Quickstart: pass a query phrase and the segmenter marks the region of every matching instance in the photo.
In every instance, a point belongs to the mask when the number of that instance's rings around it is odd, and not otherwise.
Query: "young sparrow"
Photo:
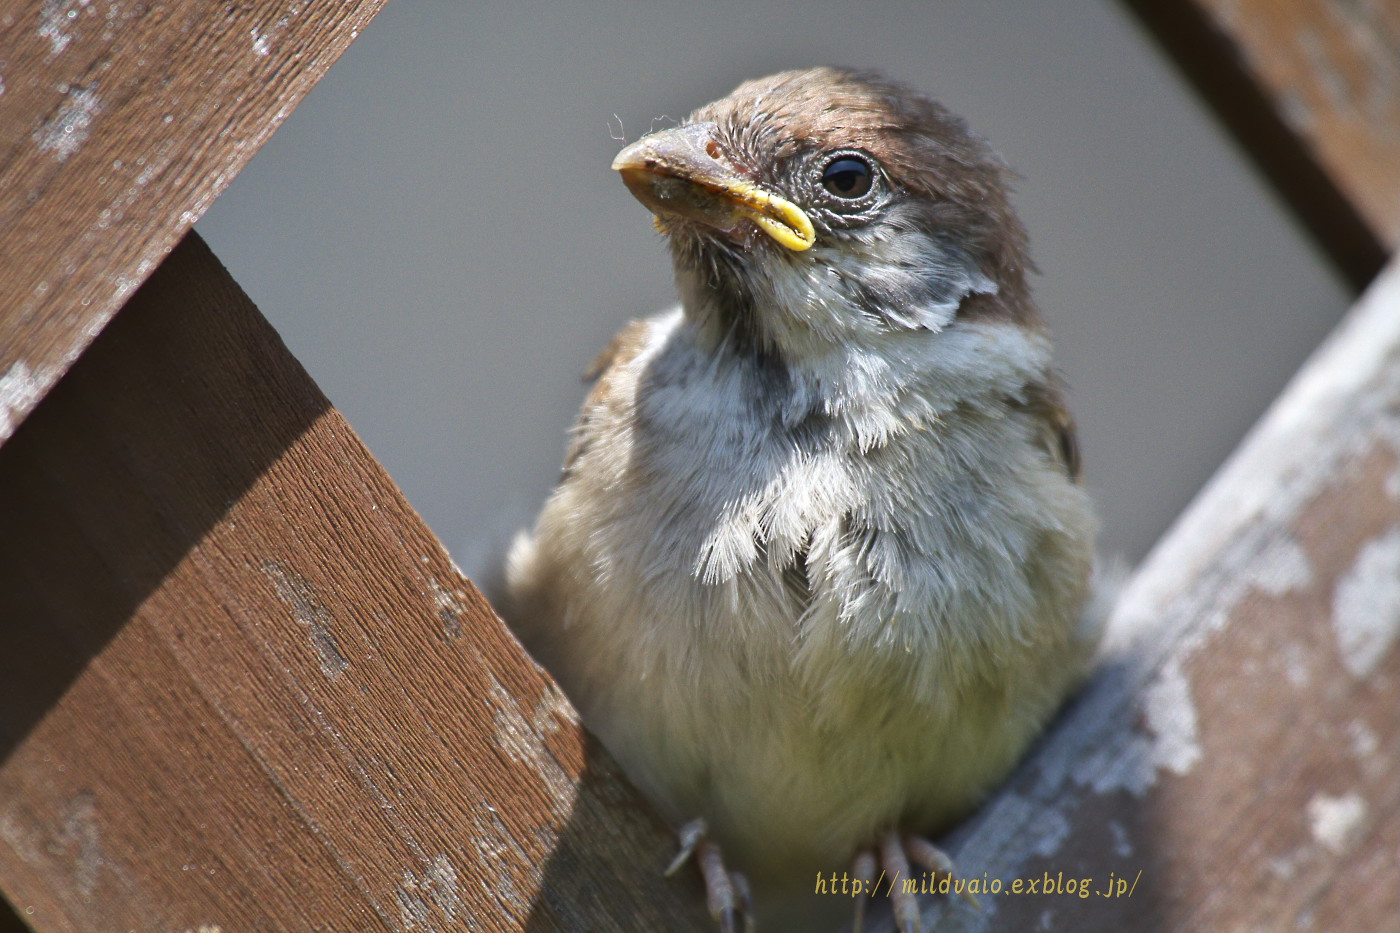
[[[742,873],[763,890],[813,885],[818,872],[909,873],[908,862],[946,871],[949,864],[923,837],[948,828],[1000,782],[1082,676],[1098,635],[1088,612],[1096,519],[1080,485],[1074,433],[1052,370],[1050,340],[1029,295],[1026,235],[1008,201],[1006,169],[985,143],[937,103],[874,75],[819,67],[751,81],[672,128],[627,145],[612,164],[669,242],[682,307],[626,327],[595,365],[600,376],[576,423],[561,478],[530,535],[518,539],[508,560],[505,615],[637,785],[673,820],[700,862],[716,918],[729,929],[753,917]],[[920,928],[912,895],[893,905],[902,931]]]

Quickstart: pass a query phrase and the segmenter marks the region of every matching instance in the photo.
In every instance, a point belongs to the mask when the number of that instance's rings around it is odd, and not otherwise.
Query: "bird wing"
[[[571,438],[565,455],[560,482],[567,480],[576,461],[589,446],[592,434],[590,421],[593,413],[600,405],[605,405],[614,387],[614,373],[641,353],[646,344],[649,322],[643,318],[630,322],[612,338],[608,345],[596,356],[583,373],[583,380],[594,384],[571,431]]]
[[[1060,464],[1068,476],[1077,483],[1081,480],[1081,462],[1075,422],[1064,402],[1064,389],[1059,380],[1052,378],[1043,383],[1032,383],[1026,387],[1024,399],[1014,401],[1015,406],[1035,418],[1043,427],[1038,439],[1051,460]]]

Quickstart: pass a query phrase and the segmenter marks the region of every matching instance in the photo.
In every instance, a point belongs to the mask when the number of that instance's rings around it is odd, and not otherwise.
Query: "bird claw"
[[[947,874],[950,878],[956,876],[954,865],[950,857],[934,844],[921,837],[909,835],[904,837],[905,848],[910,858],[934,874]],[[975,909],[981,911],[981,905],[976,896],[969,891],[966,885],[955,887],[956,892]]]
[[[864,849],[857,854],[852,864],[852,874],[857,885],[855,912],[852,928],[853,933],[862,933],[865,913],[876,882],[877,860],[875,853],[869,849]]]
[[[880,880],[889,878],[888,889],[895,925],[899,933],[923,933],[923,923],[914,891],[904,886],[903,882],[912,879],[910,860],[935,874],[954,875],[954,867],[950,858],[934,844],[920,837],[890,831],[881,836],[875,849],[861,850],[853,861],[851,873],[860,886],[856,904],[852,933],[861,933],[867,902],[875,892],[877,870],[883,868],[879,875]],[[963,886],[958,886],[958,893],[974,907],[980,910],[980,902]]]
[[[698,818],[685,824],[678,830],[677,834],[680,845],[680,849],[663,873],[665,877],[671,877],[692,857],[701,841],[707,836],[707,826],[704,818]]]
[[[751,893],[747,880],[741,873],[728,871],[718,844],[708,838],[704,819],[697,819],[682,826],[678,833],[681,849],[664,872],[667,877],[673,874],[694,856],[705,884],[707,908],[723,933],[754,933],[755,921]]]
[[[909,879],[911,875],[908,858],[902,841],[897,832],[889,831],[879,839],[879,857],[887,875],[891,878],[890,895],[895,923],[900,933],[923,933],[922,920],[914,893],[899,882],[903,879]]]

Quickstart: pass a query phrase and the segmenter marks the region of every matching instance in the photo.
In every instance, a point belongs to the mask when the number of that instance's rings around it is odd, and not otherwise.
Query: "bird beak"
[[[816,237],[811,221],[797,205],[751,182],[717,156],[719,149],[714,137],[715,123],[697,123],[653,133],[622,149],[612,164],[635,197],[660,218],[675,216],[695,221],[724,232],[732,232],[747,218],[781,245],[796,252],[811,248]]]

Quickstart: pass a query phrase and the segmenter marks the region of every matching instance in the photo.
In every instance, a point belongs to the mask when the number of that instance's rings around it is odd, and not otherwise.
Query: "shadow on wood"
[[[5,899],[0,899],[0,933],[28,933],[30,928],[25,924],[12,906]]]
[[[305,392],[289,398],[250,377],[262,374],[286,375],[286,354],[269,354],[265,324],[233,317],[206,354],[219,365],[191,367],[188,346],[211,338],[200,326],[231,300],[228,290],[213,290],[195,267],[177,261],[137,292],[120,321],[75,365],[73,378],[55,390],[49,417],[22,426],[0,455],[0,568],[10,624],[0,627],[0,760],[6,758],[67,691],[71,683],[241,497],[330,406],[319,393]],[[216,412],[200,408],[205,399],[218,402],[219,432],[206,432]]]
[[[0,735],[0,885],[37,930],[149,929],[422,930],[455,928],[470,919],[481,930],[709,929],[698,902],[657,878],[674,842],[585,733],[557,687],[533,665],[203,244],[189,236],[0,452],[0,616]]]

